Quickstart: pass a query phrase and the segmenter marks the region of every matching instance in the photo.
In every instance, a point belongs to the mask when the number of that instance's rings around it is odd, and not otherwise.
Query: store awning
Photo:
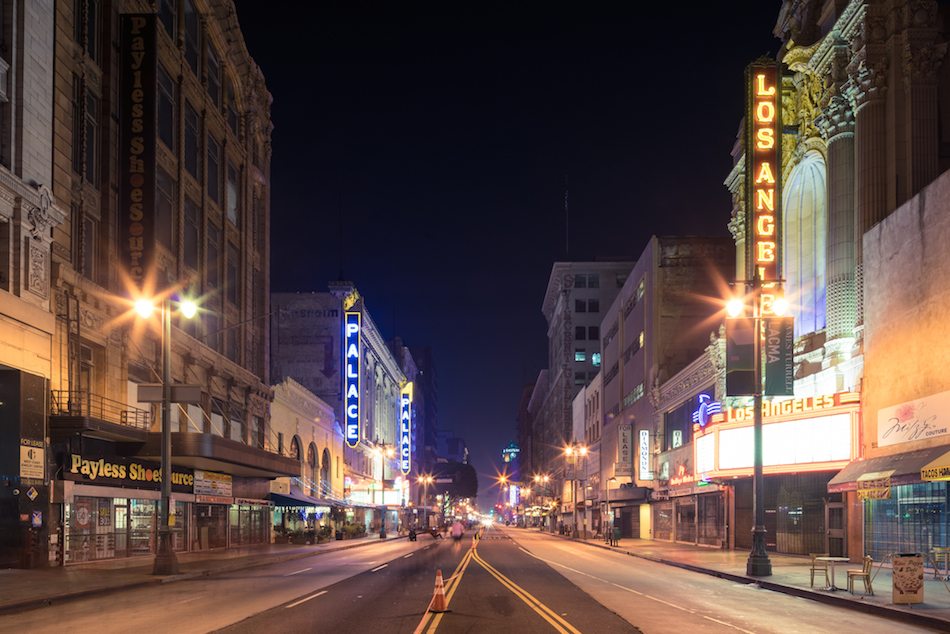
[[[271,492],[268,498],[277,506],[291,507],[312,506],[340,506],[340,503],[325,499],[312,497],[305,494],[295,487],[290,487],[290,491],[286,494],[282,494]]]
[[[921,479],[924,481],[950,481],[950,451],[947,451],[935,460],[925,465],[921,470]]]
[[[948,447],[939,447],[853,461],[832,478],[827,487],[829,493],[857,491],[859,481],[889,478],[889,486],[916,484],[924,481],[921,476],[921,470],[948,454]],[[950,465],[950,457],[947,464]]]

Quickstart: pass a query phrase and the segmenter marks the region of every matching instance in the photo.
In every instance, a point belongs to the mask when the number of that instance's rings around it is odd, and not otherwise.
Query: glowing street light
[[[153,566],[153,574],[160,575],[178,574],[179,567],[172,543],[171,528],[174,522],[174,512],[171,508],[171,437],[170,408],[172,400],[171,369],[171,324],[172,300],[167,296],[161,299],[163,358],[162,389],[161,468],[161,511],[156,554]],[[136,312],[144,318],[150,317],[156,308],[153,300],[141,299],[135,303]],[[193,301],[176,301],[182,314],[189,319],[196,315],[197,308]]]

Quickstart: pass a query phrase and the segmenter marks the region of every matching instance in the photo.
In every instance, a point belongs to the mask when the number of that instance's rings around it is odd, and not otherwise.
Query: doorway
[[[825,503],[826,544],[825,545],[826,551],[832,556],[846,556],[846,541],[847,529],[845,507],[845,503]]]

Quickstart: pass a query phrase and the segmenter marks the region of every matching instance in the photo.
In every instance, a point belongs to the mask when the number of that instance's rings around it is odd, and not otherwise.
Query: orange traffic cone
[[[431,605],[430,612],[441,613],[448,611],[446,603],[442,574],[441,570],[438,569],[435,583],[434,596]]]

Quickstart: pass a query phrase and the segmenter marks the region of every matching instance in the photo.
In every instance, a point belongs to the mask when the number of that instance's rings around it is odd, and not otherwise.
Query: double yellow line
[[[481,558],[477,553],[474,545],[465,555],[447,584],[446,601],[447,606],[461,582],[461,578],[472,559],[478,562],[481,566],[514,594],[523,601],[544,619],[552,625],[559,634],[582,634],[565,620],[542,603],[525,590],[506,577]],[[426,631],[426,634],[435,634],[444,613],[437,613]],[[425,618],[415,632],[421,633],[425,624]]]

